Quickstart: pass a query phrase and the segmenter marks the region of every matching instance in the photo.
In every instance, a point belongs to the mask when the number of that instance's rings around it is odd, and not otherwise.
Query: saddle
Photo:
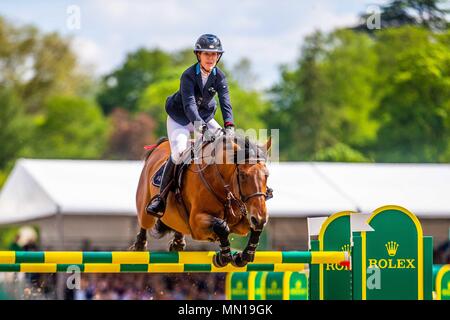
[[[188,148],[180,155],[181,163],[175,165],[175,172],[173,176],[173,181],[171,182],[171,186],[170,190],[178,194],[181,192],[182,182],[183,176],[185,171],[192,161],[196,159],[196,155],[207,145],[211,143],[207,141],[203,141],[201,137],[198,140],[190,139]],[[164,170],[165,164],[167,163],[167,159],[155,173],[152,178],[152,184],[157,187],[160,187]],[[216,139],[224,132],[221,130],[216,132]]]
[[[172,191],[176,191],[176,187],[181,187],[182,177],[185,170],[189,164],[183,162],[183,163],[175,165],[175,173],[173,177],[173,181],[172,181],[170,190]],[[164,173],[164,168],[168,160],[167,160],[163,162],[163,163],[159,168],[154,174],[151,181],[154,186],[159,187],[161,186],[163,171]],[[172,182],[176,181],[176,183],[175,184]]]

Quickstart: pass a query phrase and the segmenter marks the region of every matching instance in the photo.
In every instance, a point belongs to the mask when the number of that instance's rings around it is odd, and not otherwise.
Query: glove
[[[195,131],[196,131],[201,134],[205,133],[204,132],[207,128],[207,127],[206,123],[198,121],[197,121],[193,123],[194,125]]]
[[[215,140],[215,136],[213,132],[207,128],[206,124],[203,131],[203,138],[205,141],[212,142]]]
[[[235,131],[234,124],[230,122],[226,122],[225,125],[225,134],[228,135],[234,135]]]

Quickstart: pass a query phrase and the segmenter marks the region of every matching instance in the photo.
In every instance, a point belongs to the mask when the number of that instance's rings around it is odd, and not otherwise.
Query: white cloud
[[[109,71],[112,66],[108,62],[108,53],[103,50],[96,42],[90,39],[83,37],[79,36],[72,39],[71,45],[72,49],[78,57],[82,67],[87,68],[93,72],[97,74],[101,74]]]

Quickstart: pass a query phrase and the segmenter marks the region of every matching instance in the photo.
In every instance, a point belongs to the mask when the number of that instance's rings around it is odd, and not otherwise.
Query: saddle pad
[[[157,187],[160,187],[162,179],[162,177],[165,165],[167,162],[166,160],[156,172],[153,176],[152,180],[152,184]]]

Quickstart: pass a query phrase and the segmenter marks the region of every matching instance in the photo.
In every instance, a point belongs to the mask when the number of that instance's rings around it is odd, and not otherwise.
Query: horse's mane
[[[234,154],[234,162],[237,163],[243,161],[254,160],[263,161],[267,161],[267,151],[249,136],[241,134],[234,134],[233,136],[229,136],[223,135],[221,136],[224,148],[225,148],[227,140],[231,139],[234,144],[238,145],[240,150],[242,151],[237,154]]]
[[[234,159],[234,163],[242,163],[242,161],[246,162],[252,160],[263,161],[267,161],[267,151],[249,136],[241,134],[235,134],[231,136],[227,136],[222,132],[218,132],[215,143],[222,143],[222,147],[225,149],[227,145],[230,141],[236,145],[238,145],[241,151],[233,154]],[[162,137],[152,146],[152,148],[147,150],[143,156],[144,163],[146,162],[153,152],[158,146],[164,142],[168,141],[167,137]]]

